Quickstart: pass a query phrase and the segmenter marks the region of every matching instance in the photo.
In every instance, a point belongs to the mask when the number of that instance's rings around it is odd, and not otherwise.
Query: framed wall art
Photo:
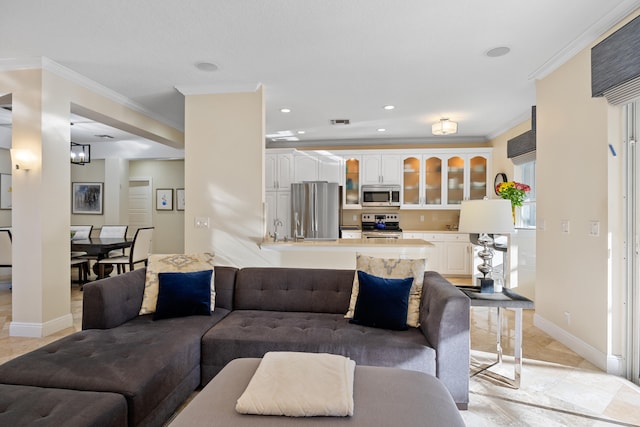
[[[6,210],[12,208],[12,175],[8,174],[0,174],[0,209]]]
[[[177,189],[176,190],[176,210],[180,211],[184,211],[185,209],[185,189],[181,188]]]
[[[156,210],[173,210],[173,189],[156,189]]]
[[[103,191],[103,183],[77,182],[72,182],[72,214],[90,214],[103,215],[103,200],[104,196]]]

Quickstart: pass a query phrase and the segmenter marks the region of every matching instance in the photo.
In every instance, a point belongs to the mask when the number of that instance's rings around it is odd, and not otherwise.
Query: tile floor
[[[466,424],[471,427],[520,426],[640,426],[640,388],[621,378],[606,374],[564,346],[533,326],[533,310],[525,310],[523,318],[523,349],[524,361],[521,387],[517,390],[504,386],[481,374],[471,378],[469,410],[461,412]],[[0,363],[11,359],[81,329],[82,293],[77,285],[72,285],[71,298],[71,309],[74,319],[74,327],[42,339],[9,337],[9,324],[11,320],[11,292],[6,284],[0,284]],[[495,309],[473,307],[471,314],[471,329],[472,367],[494,359],[496,316]],[[511,340],[502,338],[505,357],[503,365],[491,369],[504,374],[513,375]],[[510,336],[509,326],[513,324],[513,313],[507,310],[503,324],[503,335]]]

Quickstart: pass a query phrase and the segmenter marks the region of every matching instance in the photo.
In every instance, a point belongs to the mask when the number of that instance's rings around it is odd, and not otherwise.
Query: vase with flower
[[[511,200],[512,211],[513,221],[515,225],[515,206],[521,206],[526,197],[526,193],[528,193],[531,189],[529,185],[512,181],[502,182],[496,186],[496,193],[503,199]]]

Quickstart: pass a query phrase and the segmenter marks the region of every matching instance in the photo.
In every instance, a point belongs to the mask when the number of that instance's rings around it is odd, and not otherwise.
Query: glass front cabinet
[[[448,208],[457,209],[463,200],[470,200],[481,199],[488,195],[489,153],[479,153],[459,154],[437,153],[411,156],[411,155],[403,156],[403,174],[402,209],[436,209]]]
[[[361,209],[360,198],[361,164],[361,160],[360,156],[350,156],[346,155],[344,159],[345,176],[343,192],[343,209]]]

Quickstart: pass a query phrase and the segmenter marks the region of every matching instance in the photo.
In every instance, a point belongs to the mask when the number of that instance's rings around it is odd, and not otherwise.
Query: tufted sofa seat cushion
[[[436,353],[419,329],[411,328],[406,331],[395,331],[373,328],[351,324],[344,317],[344,311],[338,314],[247,310],[235,310],[204,335],[202,342],[202,385],[206,384],[232,359],[249,357],[260,358],[268,351],[278,351],[323,352],[347,356],[354,360],[357,365],[371,365],[401,368],[423,372],[436,376]]]
[[[81,331],[0,365],[0,383],[28,385],[55,388],[118,393],[124,396],[128,405],[128,425],[157,425],[168,418],[198,385],[200,380],[201,338],[205,332],[230,312],[222,308],[217,310],[210,316],[194,316],[153,321],[152,315],[140,316],[116,328],[101,330],[96,329]]]
[[[0,384],[0,425],[5,426],[78,427],[120,427],[127,424],[127,408],[125,398],[119,394],[90,392]]]

